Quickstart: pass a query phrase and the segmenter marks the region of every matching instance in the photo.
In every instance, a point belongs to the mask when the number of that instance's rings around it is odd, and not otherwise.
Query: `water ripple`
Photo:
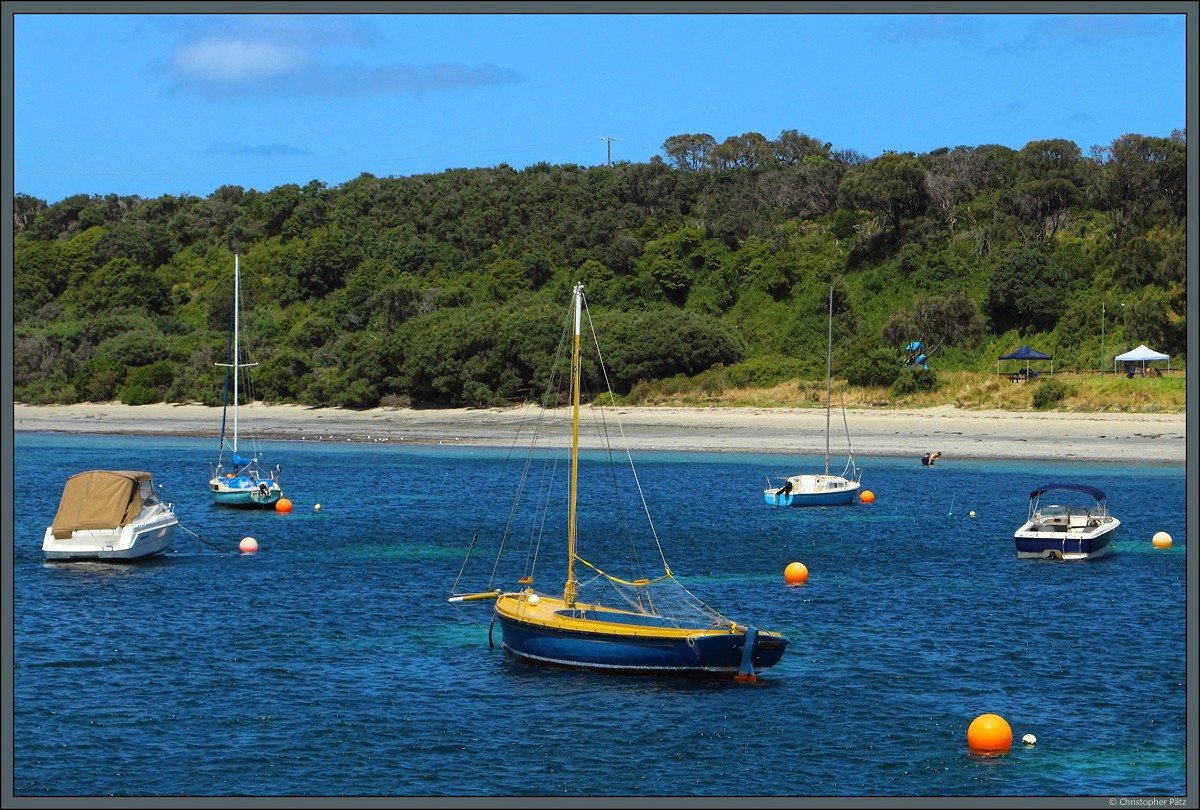
[[[14,499],[13,789],[17,796],[552,796],[1175,796],[1184,795],[1187,667],[1183,472],[1148,468],[961,462],[918,472],[896,460],[872,460],[868,468],[876,503],[835,510],[764,509],[757,487],[762,473],[747,458],[656,459],[642,473],[650,499],[673,506],[690,481],[708,481],[711,498],[655,518],[674,571],[693,592],[729,616],[786,633],[793,642],[782,662],[752,685],[595,675],[531,667],[504,656],[486,606],[444,602],[479,514],[444,499],[448,482],[491,480],[497,462],[484,454],[424,453],[420,450],[286,444],[293,502],[320,501],[323,510],[280,515],[215,509],[203,501],[208,442],[79,436],[20,440],[21,496]],[[170,489],[184,524],[230,554],[179,537],[172,554],[140,566],[46,564],[40,557],[40,534],[54,511],[65,449],[89,468],[126,468],[140,457]],[[1082,565],[1016,560],[1010,537],[1030,487],[1076,473],[1107,491],[1115,512],[1129,516],[1114,557]],[[984,711],[1006,717],[1016,738],[1033,732],[1039,744],[985,757],[966,751],[966,727]],[[349,464],[397,496],[368,502],[335,472]],[[795,559],[811,570],[804,586],[786,586],[780,572]],[[1162,529],[1177,538],[1173,549],[1151,552],[1147,538]],[[259,539],[259,554],[232,553],[246,534]],[[1153,517],[1128,505],[1157,503]]]

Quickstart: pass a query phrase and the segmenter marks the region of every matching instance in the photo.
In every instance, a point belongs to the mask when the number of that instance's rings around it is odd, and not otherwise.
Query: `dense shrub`
[[[1034,390],[1032,396],[1032,407],[1039,409],[1049,408],[1072,394],[1071,387],[1063,381],[1055,380],[1044,380]]]
[[[905,364],[897,352],[891,349],[882,348],[875,350],[853,362],[844,369],[845,376],[850,385],[883,387],[894,385],[905,368]]]
[[[154,403],[162,401],[162,397],[155,389],[145,385],[139,384],[133,384],[125,387],[122,391],[120,397],[120,401],[122,404],[134,406]]]
[[[930,369],[914,368],[903,368],[897,377],[893,385],[893,391],[896,396],[903,396],[916,393],[933,391],[937,386],[938,382],[936,373]]]
[[[809,368],[809,363],[774,356],[761,358],[754,358],[730,366],[725,369],[728,386],[737,388],[756,387],[769,388],[791,380],[804,378]]]

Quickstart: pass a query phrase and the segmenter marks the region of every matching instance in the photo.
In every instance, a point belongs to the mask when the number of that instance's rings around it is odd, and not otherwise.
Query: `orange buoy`
[[[808,577],[808,569],[803,563],[797,562],[792,562],[786,566],[784,573],[785,582],[788,584],[800,584],[806,581]]]
[[[252,537],[247,536],[242,539],[239,544],[239,551],[246,553],[252,553],[258,550],[258,546],[257,541]]]
[[[1006,750],[1011,746],[1012,734],[1009,724],[1000,716],[993,714],[984,714],[977,717],[970,725],[967,731],[968,746],[973,750],[986,752]]]
[[[1157,548],[1169,548],[1172,543],[1172,539],[1169,533],[1163,531],[1159,531],[1152,536],[1152,547]]]
[[[275,511],[282,513],[290,512],[292,509],[291,501],[285,498],[280,498],[275,505]]]
[[[875,498],[874,493],[868,490],[864,490],[860,495],[859,498],[862,503],[872,503]]]

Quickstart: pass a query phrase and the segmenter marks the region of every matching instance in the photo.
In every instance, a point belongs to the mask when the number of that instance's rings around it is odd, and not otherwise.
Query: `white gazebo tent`
[[[1119,363],[1129,363],[1140,362],[1142,367],[1142,374],[1145,375],[1145,365],[1147,361],[1158,360],[1167,360],[1167,364],[1168,372],[1170,369],[1170,359],[1169,355],[1158,352],[1148,348],[1143,344],[1132,350],[1123,354],[1116,356],[1114,360],[1114,371],[1116,371]]]

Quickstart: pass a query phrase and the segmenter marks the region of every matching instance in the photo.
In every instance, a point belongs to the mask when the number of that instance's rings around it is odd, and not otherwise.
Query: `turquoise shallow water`
[[[527,667],[488,647],[488,606],[445,602],[480,514],[479,486],[498,477],[502,454],[492,450],[294,442],[270,445],[271,462],[282,462],[290,515],[210,507],[204,486],[214,442],[193,439],[17,433],[13,505],[13,786],[18,797],[107,796],[1182,796],[1186,793],[1185,474],[1183,467],[944,460],[930,469],[908,460],[859,458],[873,505],[776,510],[762,503],[763,476],[813,469],[820,459],[714,454],[637,453],[638,472],[672,571],[691,591],[730,618],[786,633],[793,641],[782,662],[751,685],[594,675]],[[149,469],[185,526],[166,557],[130,565],[46,563],[39,547],[67,474],[91,468]],[[1064,479],[1099,486],[1122,523],[1113,556],[1085,563],[1016,560],[1012,539],[1033,486]],[[1013,728],[1014,746],[987,758],[967,751],[966,728],[982,713],[999,713]],[[802,586],[784,585],[783,568],[802,561],[811,573]],[[1157,530],[1175,538],[1170,550],[1150,547]],[[258,539],[258,554],[236,553],[244,535]],[[1016,742],[1028,732],[1039,740],[1031,749]]]

